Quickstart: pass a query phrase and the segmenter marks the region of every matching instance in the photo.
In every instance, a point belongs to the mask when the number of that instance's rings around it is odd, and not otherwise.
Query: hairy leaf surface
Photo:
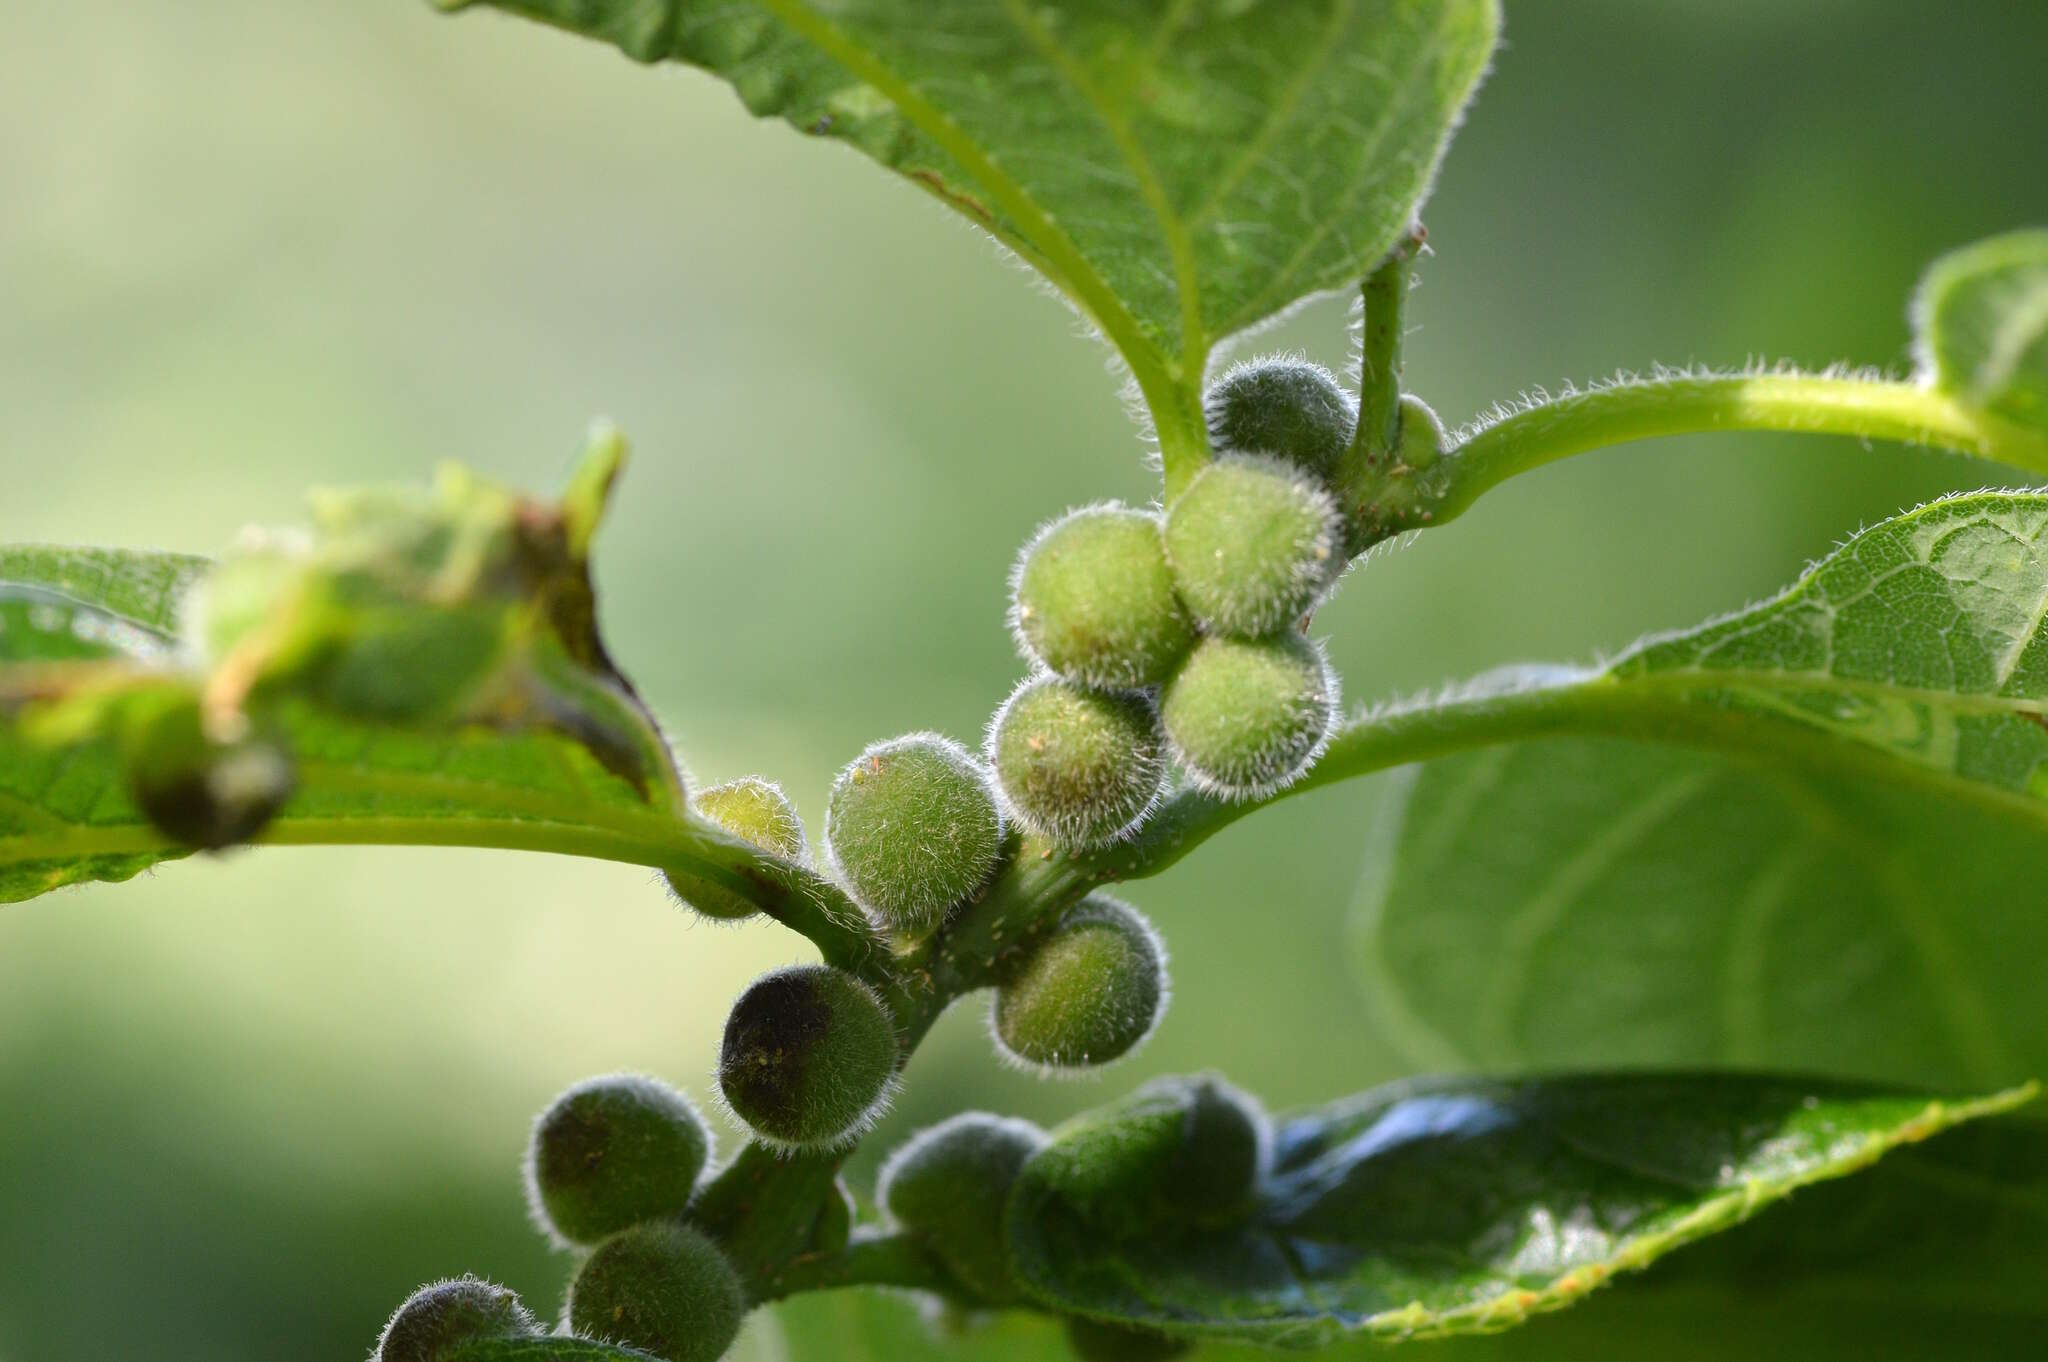
[[[484,0],[488,4],[610,42],[640,61],[681,60],[721,75],[756,115],[780,117],[806,133],[843,141],[917,183],[998,237],[1056,283],[1118,345],[1153,405],[1163,439],[1194,438],[1200,382],[1211,343],[1279,312],[1303,295],[1356,282],[1390,248],[1424,196],[1449,133],[1486,64],[1499,25],[1495,0],[988,0],[935,5],[918,0],[737,0]]]
[[[1929,270],[1914,305],[1922,369],[1934,384],[1970,405],[2026,426],[2048,429],[2048,229],[2010,233],[1960,249],[1938,260]]]
[[[1140,1098],[1068,1124],[1024,1169],[1005,1218],[1018,1271],[1033,1297],[1059,1309],[1181,1333],[1296,1346],[1324,1345],[1354,1333],[1410,1338],[1497,1330],[1571,1303],[1618,1273],[1643,1267],[1673,1249],[1734,1226],[1801,1187],[1859,1171],[1891,1149],[2030,1100],[2032,1087],[1981,1097],[1934,1098],[1896,1089],[1814,1080],[1678,1073],[1571,1077],[1512,1082],[1452,1078],[1391,1086],[1282,1123],[1277,1133],[1273,1170],[1248,1221],[1209,1230],[1136,1212],[1132,1186],[1153,1175],[1159,1141],[1176,1137],[1178,1116]]]

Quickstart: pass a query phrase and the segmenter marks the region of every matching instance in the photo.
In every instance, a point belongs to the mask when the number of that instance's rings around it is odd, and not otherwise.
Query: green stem
[[[1842,376],[1768,373],[1673,377],[1623,383],[1533,405],[1485,426],[1427,468],[1410,470],[1404,482],[1391,480],[1378,499],[1384,517],[1379,537],[1452,519],[1470,507],[1482,494],[1510,477],[1579,453],[1636,440],[1718,431],[1760,430],[1843,435],[1939,448],[2001,462],[2037,474],[2048,474],[2048,437],[1970,408],[1928,384]]]
[[[902,1234],[868,1233],[855,1236],[840,1253],[801,1256],[787,1263],[758,1299],[771,1300],[806,1291],[825,1290],[860,1285],[883,1285],[901,1288],[951,1292],[959,1289],[916,1241]]]
[[[1339,465],[1335,481],[1340,488],[1350,489],[1358,486],[1395,451],[1398,432],[1405,303],[1411,280],[1411,264],[1426,238],[1419,225],[1412,227],[1391,252],[1363,281],[1359,360],[1359,411],[1353,438]]]

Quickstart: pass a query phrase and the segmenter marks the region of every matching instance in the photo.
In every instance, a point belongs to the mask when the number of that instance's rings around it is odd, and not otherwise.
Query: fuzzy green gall
[[[1223,457],[1205,468],[1167,513],[1164,541],[1178,591],[1191,612],[1210,633],[1256,638],[1302,620],[1342,569],[1341,526],[1335,504],[1322,488],[1280,460],[1252,454]]]
[[[1158,799],[1166,774],[1166,758],[1153,705],[1145,695],[1091,691],[1047,675],[1024,681],[992,720],[986,752],[1006,806],[1013,819],[1063,850],[1082,851],[1109,845],[1134,832]]]
[[[1164,945],[1147,920],[1132,907],[1105,894],[1095,892],[1070,911],[1057,928],[1008,971],[998,986],[992,1010],[992,1029],[1002,1053],[1024,1065],[1048,1072],[1100,1066],[1127,1055],[1151,1034],[1165,1010],[1168,994]]]
[[[1022,649],[1049,670],[1078,684],[1105,689],[1138,689],[1162,684],[1195,641],[1194,626],[1175,592],[1157,515],[1112,502],[1078,509],[1042,528],[1021,554],[1012,579],[1012,626]]]
[[[1302,775],[1321,752],[1338,719],[1338,686],[1319,644],[1290,631],[1259,640],[1208,638],[1194,651],[1166,689],[1161,700],[1162,724],[1174,755],[1198,789],[1228,799],[1257,799],[1284,788]]]
[[[937,928],[950,908],[970,896],[994,872],[1004,837],[1003,821],[985,767],[961,745],[934,733],[918,733],[872,745],[842,771],[831,790],[825,838],[831,861],[855,899],[890,930],[913,934]]]
[[[396,1310],[381,1335],[371,1362],[441,1362],[461,1346],[481,1340],[539,1335],[542,1327],[511,1290],[471,1276],[434,1283],[419,1289]]]
[[[1285,460],[1320,477],[1330,474],[1352,438],[1357,418],[1355,401],[1326,368],[1302,359],[1275,355],[1240,363],[1225,372],[1210,388],[1204,402],[1212,443],[1222,452],[1265,455]]]
[[[529,1188],[537,1219],[563,1243],[587,1246],[641,1221],[681,1215],[687,1208],[697,1179],[708,1160],[711,1139],[702,1117],[682,1094],[656,1080],[632,1075],[614,1075],[580,1082],[556,1099],[535,1124],[526,1161]]]
[[[981,1303],[1000,1306],[1019,1299],[1001,1223],[1009,1191],[1023,1165],[1045,1142],[1046,1134],[1031,1122],[968,1111],[921,1132],[892,1154],[882,1168],[877,1196],[892,1222],[916,1236]]]
[[[670,1362],[716,1362],[736,1337],[747,1306],[743,1287],[732,1266],[716,1244],[696,1228],[669,1220],[640,1224],[605,1240],[585,1259],[571,1283],[566,1315],[575,1334],[638,1349]]]
[[[721,1091],[731,1110],[763,1140],[794,1149],[840,1146],[865,1130],[882,1110],[894,1079],[898,1050],[894,1021],[874,991],[851,974],[823,965],[790,967],[767,974],[750,986],[733,1007],[724,1032],[718,1074]]]
[[[1191,1343],[1153,1331],[1102,1321],[1071,1317],[1064,1324],[1068,1344],[1078,1362],[1171,1362],[1191,1351]]]
[[[700,790],[690,798],[693,812],[768,854],[801,864],[809,854],[804,829],[794,807],[778,785],[761,777],[749,776]],[[748,918],[758,911],[757,905],[730,888],[704,878],[671,871],[665,877],[670,887],[683,902],[702,915],[729,921]]]

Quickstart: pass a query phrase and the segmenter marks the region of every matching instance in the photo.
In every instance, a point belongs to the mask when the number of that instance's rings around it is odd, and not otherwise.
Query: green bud
[[[1163,727],[1175,755],[1197,787],[1225,799],[1255,799],[1283,789],[1306,771],[1325,746],[1338,718],[1338,686],[1319,644],[1291,632],[1256,640],[1206,638],[1168,685],[1160,702]]]
[[[1002,819],[984,767],[958,743],[934,733],[915,733],[871,746],[840,773],[829,798],[826,840],[831,860],[855,898],[891,930],[916,934],[939,926],[948,909],[970,896],[994,872],[1005,834]]]
[[[1164,947],[1153,928],[1135,909],[1106,894],[1090,894],[999,983],[992,1011],[992,1028],[1001,1052],[1024,1065],[1051,1072],[1107,1064],[1131,1052],[1153,1031],[1168,1002]]]
[[[898,1049],[894,1022],[873,989],[849,973],[822,965],[782,968],[758,979],[737,1001],[726,1023],[718,1074],[722,1094],[734,1113],[767,1142],[799,1149],[842,1145],[866,1129],[878,1116],[893,1085]]]
[[[1206,467],[1168,511],[1164,539],[1180,596],[1207,631],[1241,637],[1259,637],[1305,617],[1342,567],[1339,517],[1334,503],[1323,489],[1283,462],[1263,456],[1231,455]]]
[[[986,750],[1007,808],[1016,821],[1066,850],[1089,850],[1107,845],[1134,833],[1157,801],[1166,775],[1166,761],[1154,706],[1145,696],[1091,691],[1043,674],[1023,682],[994,716]]]
[[[1023,1165],[1046,1142],[1044,1132],[1030,1122],[967,1111],[919,1133],[889,1156],[881,1171],[877,1197],[895,1224],[917,1236],[965,1287],[986,1304],[1001,1305],[1020,1299],[1002,1229],[1003,1213],[1008,1193]]]
[[[648,1352],[669,1362],[715,1362],[735,1340],[747,1306],[741,1281],[720,1248],[697,1228],[671,1221],[653,1221],[630,1228],[602,1242],[581,1265],[570,1286],[567,1317],[574,1334]]]
[[[1320,476],[1330,474],[1352,439],[1356,421],[1356,403],[1326,368],[1296,357],[1271,356],[1237,364],[1223,374],[1209,390],[1205,402],[1211,441],[1220,451],[1262,454],[1284,459]]]
[[[803,826],[794,808],[778,785],[761,777],[749,776],[698,791],[690,800],[693,812],[763,851],[789,861],[801,863],[807,858],[808,850]],[[755,904],[727,887],[707,879],[671,871],[665,875],[669,886],[683,902],[703,915],[724,920],[741,920],[759,911]]]
[[[1205,1074],[1187,1078],[1165,1078],[1146,1084],[1141,1093],[1173,1096],[1183,1107],[1178,1146],[1165,1178],[1174,1214],[1201,1224],[1224,1225],[1240,1222],[1251,1209],[1271,1161],[1271,1128],[1258,1102],[1217,1075]]]
[[[140,723],[128,740],[126,775],[130,796],[157,829],[184,845],[213,851],[249,841],[268,823],[289,796],[295,783],[290,761],[279,746],[259,736],[216,743],[204,731],[197,703],[183,696]]]
[[[1195,641],[1194,627],[1175,592],[1156,514],[1104,502],[1076,510],[1042,528],[1022,552],[1012,577],[1012,626],[1021,647],[1051,671],[1079,684],[1106,689],[1137,689],[1162,684]]]
[[[462,1345],[479,1340],[539,1335],[541,1327],[512,1290],[470,1276],[429,1284],[411,1295],[390,1318],[380,1337],[372,1362],[439,1362]]]
[[[1421,468],[1433,463],[1449,447],[1449,438],[1439,417],[1425,401],[1411,394],[1404,394],[1399,398],[1398,415],[1398,442],[1397,455],[1400,462],[1412,468]]]
[[[564,1243],[587,1246],[641,1221],[682,1215],[707,1161],[711,1142],[704,1121],[685,1096],[657,1080],[631,1075],[615,1075],[582,1081],[561,1095],[539,1118],[532,1133],[527,1162],[529,1192],[538,1221]]]
[[[1070,1316],[1064,1323],[1068,1342],[1078,1362],[1169,1362],[1191,1351],[1192,1343],[1147,1329]]]

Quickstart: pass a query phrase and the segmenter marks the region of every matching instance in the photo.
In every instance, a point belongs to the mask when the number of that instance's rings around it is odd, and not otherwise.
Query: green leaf
[[[1363,904],[1371,992],[1392,1025],[1431,1066],[1674,1062],[1788,1065],[1927,1081],[2004,1082],[2048,1069],[2048,983],[2028,963],[2048,956],[2048,889],[2038,876],[2048,797],[2048,495],[1980,493],[1944,500],[1862,532],[1779,597],[1697,629],[1642,643],[1605,668],[1477,693],[1417,717],[1440,725],[1471,718],[1476,736],[1504,741],[1551,732],[1637,736],[1709,750],[1677,751],[1610,741],[1550,742],[1434,761],[1420,777]]]
[[[2048,428],[2048,229],[2014,232],[1963,248],[1937,260],[1923,280],[1914,309],[1921,369],[1934,385],[1967,404],[2028,427]]]
[[[177,611],[186,591],[211,565],[210,560],[197,556],[157,552],[74,548],[48,545],[0,546],[0,589],[41,590],[143,629],[167,641],[178,631]],[[4,637],[0,637],[0,660],[16,660]]]
[[[1200,384],[1213,341],[1267,319],[1306,294],[1353,284],[1388,251],[1424,196],[1451,129],[1486,65],[1499,25],[1496,0],[1320,0],[1264,5],[1223,0],[1018,0],[936,5],[919,0],[747,0],[705,5],[676,0],[484,0],[488,4],[613,43],[638,61],[682,60],[722,76],[756,115],[782,117],[803,132],[844,141],[916,183],[992,233],[1057,284],[1121,350],[1150,402],[1170,464],[1190,448],[1201,457]]]
[[[2004,1081],[2048,1070],[2048,895],[2040,830],[1960,802],[1892,791],[1791,767],[1625,741],[1574,738],[1504,747],[1427,764],[1381,830],[1359,901],[1356,938],[1368,995],[1385,1031],[1420,1064],[1508,1069],[1565,1063],[1758,1065],[1869,1074],[1907,1081]]]
[[[1854,1177],[1825,1181],[1764,1209],[1754,1220],[1671,1255],[1562,1311],[1502,1335],[1441,1340],[1421,1354],[1451,1362],[1582,1362],[1590,1358],[1652,1357],[1660,1362],[1724,1362],[1732,1356],[1796,1357],[1815,1362],[1881,1357],[2025,1357],[2037,1349],[2048,1306],[2038,1284],[2048,1277],[2048,1124],[2024,1116],[1967,1125],[1928,1142],[1899,1148]],[[1057,1322],[1018,1310],[980,1319],[930,1315],[895,1292],[839,1291],[798,1296],[766,1310],[734,1362],[799,1362],[818,1357],[867,1362],[973,1357],[978,1362],[1035,1362],[1064,1355]],[[1366,1335],[1333,1345],[1316,1356],[1334,1359],[1384,1357],[1386,1341]],[[1268,1354],[1253,1347],[1212,1342],[1200,1346],[1190,1362],[1243,1362]]]
[[[143,814],[138,781],[202,777],[209,759],[251,736],[279,747],[296,771],[297,789],[262,838],[282,842],[438,842],[531,847],[661,863],[718,851],[683,820],[682,790],[661,734],[603,651],[585,558],[590,532],[623,452],[619,440],[601,432],[563,506],[533,503],[450,469],[433,489],[323,494],[313,536],[253,538],[214,568],[192,558],[53,548],[0,549],[0,902],[88,879],[120,879],[189,850]],[[172,636],[182,616],[190,636]]]
[[[1992,1095],[1943,1098],[1867,1085],[1759,1077],[1676,1073],[1569,1077],[1515,1082],[1452,1078],[1391,1086],[1282,1123],[1258,1206],[1247,1222],[1206,1230],[1143,1211],[1173,1190],[1151,1186],[1181,1134],[1180,1111],[1145,1096],[1069,1124],[1024,1168],[1005,1219],[1019,1276],[1035,1299],[1055,1309],[1180,1333],[1295,1346],[1323,1345],[1355,1333],[1406,1338],[1493,1331],[1570,1304],[1617,1273],[1642,1268],[1673,1249],[1732,1227],[1799,1188],[1859,1171],[1892,1149],[2031,1100],[2033,1085]]]

